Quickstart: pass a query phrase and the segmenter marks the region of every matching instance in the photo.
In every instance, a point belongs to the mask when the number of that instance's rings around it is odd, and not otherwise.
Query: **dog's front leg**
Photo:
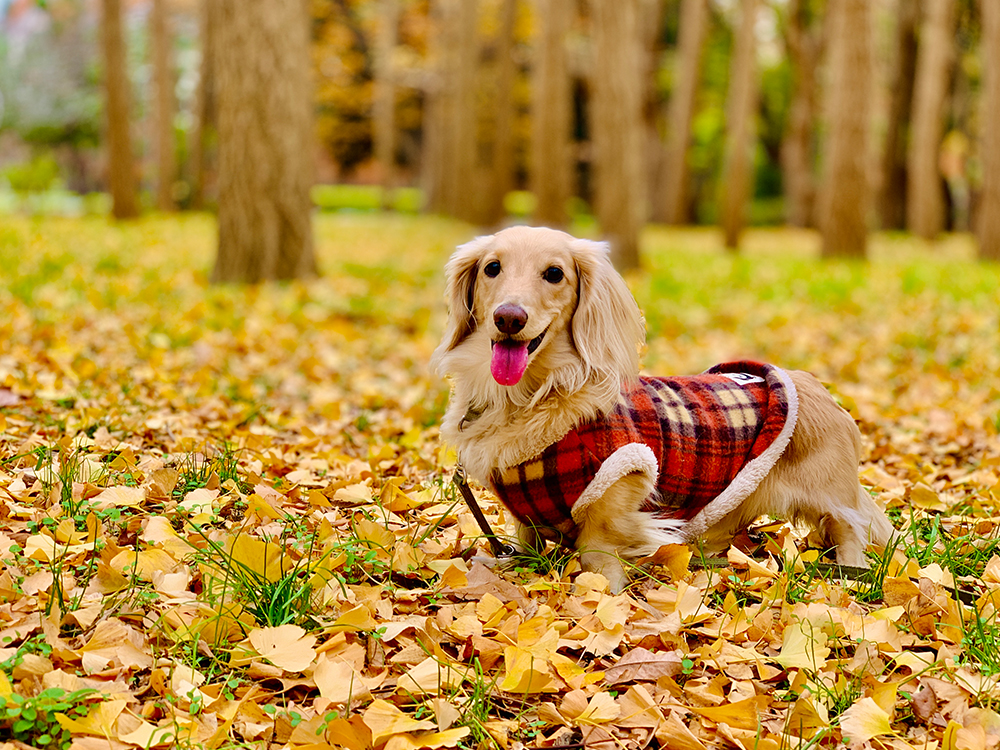
[[[535,527],[523,523],[516,519],[513,522],[515,532],[516,540],[515,546],[518,552],[524,553],[543,550],[545,546],[545,541],[537,531]]]
[[[660,542],[652,532],[650,516],[639,509],[652,490],[652,484],[645,474],[631,473],[616,481],[598,498],[581,510],[577,519],[579,530],[576,542],[582,569],[602,574],[608,579],[610,591],[615,594],[619,593],[629,584],[625,566],[630,560],[652,553],[660,546]]]

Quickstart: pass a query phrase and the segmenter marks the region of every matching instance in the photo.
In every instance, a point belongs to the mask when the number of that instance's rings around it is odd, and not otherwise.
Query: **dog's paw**
[[[583,570],[601,574],[608,580],[610,593],[616,595],[622,592],[629,584],[629,579],[621,560],[613,554],[604,552],[586,552],[581,554],[580,561]]]

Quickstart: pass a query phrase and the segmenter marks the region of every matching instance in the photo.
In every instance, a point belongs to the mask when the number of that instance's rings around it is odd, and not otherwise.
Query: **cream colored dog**
[[[436,368],[452,380],[451,399],[442,426],[443,438],[457,449],[459,460],[471,476],[498,492],[520,481],[528,494],[519,497],[530,504],[533,490],[547,485],[560,504],[565,486],[547,475],[558,460],[578,475],[574,459],[553,451],[572,436],[593,434],[595,424],[627,414],[627,397],[639,384],[639,351],[645,339],[643,318],[626,285],[610,264],[606,245],[543,228],[514,227],[460,246],[446,265],[450,314],[445,335],[433,358]],[[550,529],[543,520],[516,523],[521,547],[538,544],[540,535],[571,543],[579,550],[583,568],[603,573],[616,593],[629,581],[622,563],[654,553],[662,544],[703,540],[708,550],[725,548],[733,536],[763,514],[808,522],[836,549],[839,564],[864,567],[867,545],[886,546],[894,533],[889,520],[859,484],[857,473],[861,441],[856,424],[811,374],[768,368],[768,377],[779,389],[787,420],[765,455],[752,459],[729,488],[697,510],[677,505],[678,497],[662,498],[667,459],[636,438],[605,460],[580,494],[565,502],[571,519]],[[728,372],[708,378],[723,388],[722,398],[740,397],[752,387],[764,394],[763,377]],[[702,376],[688,379],[641,379],[662,389],[653,395],[657,411],[672,408],[675,381],[700,385]],[[682,437],[664,430],[663,443]],[[592,452],[580,448],[579,455],[592,459]]]

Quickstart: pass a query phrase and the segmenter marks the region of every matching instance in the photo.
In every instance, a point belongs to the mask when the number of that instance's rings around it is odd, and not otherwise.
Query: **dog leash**
[[[517,552],[513,545],[503,543],[494,533],[476,500],[468,483],[466,472],[460,464],[456,469],[453,479],[454,484],[458,487],[466,503],[488,541],[495,557],[499,558],[513,556]]]

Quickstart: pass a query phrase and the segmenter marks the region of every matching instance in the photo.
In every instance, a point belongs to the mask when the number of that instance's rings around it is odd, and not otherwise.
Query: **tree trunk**
[[[400,11],[399,0],[381,0],[378,35],[376,40],[373,109],[375,157],[381,171],[382,183],[382,207],[389,208],[392,204],[391,195],[395,185],[395,160],[396,142],[395,107],[396,91],[392,59],[397,42]]]
[[[925,239],[932,239],[943,230],[945,217],[944,187],[939,167],[940,148],[943,136],[945,105],[953,57],[955,22],[955,0],[925,0],[926,12],[921,24],[917,57],[908,162],[907,224],[910,231]]]
[[[827,21],[830,25],[830,66],[831,76],[828,102],[829,124],[824,150],[826,159],[821,213],[822,253],[823,257],[865,257],[868,231],[867,222],[869,187],[868,161],[872,82],[871,11],[869,0],[830,0]]]
[[[307,4],[302,0],[275,3],[264,0],[217,0],[218,7],[215,64],[217,87],[219,146],[219,248],[212,279],[219,282],[252,282],[313,276],[316,272],[312,241],[310,196],[314,143]]]
[[[979,203],[977,228],[980,258],[1000,262],[1000,5],[994,0],[981,0],[982,27],[981,50],[983,58],[983,93],[981,123],[981,141],[983,184]]]
[[[138,216],[137,184],[130,131],[130,85],[126,64],[126,54],[121,11],[121,0],[102,0],[102,44],[104,56],[105,100],[107,137],[107,155],[109,184],[112,196],[112,214],[117,219],[126,219]]]
[[[792,89],[787,130],[781,146],[781,158],[787,223],[797,227],[814,226],[816,189],[814,173],[815,146],[814,142],[819,100],[817,93],[819,84],[817,73],[822,47],[822,28],[813,17],[808,0],[791,0],[788,11],[789,18],[786,42],[792,77]]]
[[[488,225],[497,225],[506,217],[505,197],[515,187],[514,86],[516,71],[514,55],[515,27],[517,4],[516,0],[501,0],[497,37],[494,99],[490,109],[493,113],[492,162],[488,181],[489,190],[485,196],[483,222]]]
[[[676,85],[671,93],[668,112],[668,128],[661,180],[664,187],[664,201],[657,217],[670,224],[685,224],[690,220],[689,209],[689,176],[688,153],[700,74],[702,53],[706,34],[708,15],[707,0],[681,0],[679,25],[679,45],[675,70]]]
[[[727,128],[722,178],[721,215],[725,246],[734,251],[738,246],[740,236],[746,224],[746,213],[752,190],[753,150],[755,139],[755,116],[757,97],[757,72],[755,58],[755,30],[758,0],[741,0],[741,15],[730,68],[729,92],[727,99]]]
[[[450,129],[452,157],[445,160],[445,169],[449,172],[446,195],[447,213],[473,223],[479,218],[479,208],[482,195],[477,178],[477,116],[476,88],[479,46],[477,30],[479,0],[458,0],[451,12],[453,30],[449,37],[453,48],[452,87],[451,127]]]
[[[172,211],[174,207],[173,189],[176,175],[173,120],[175,111],[174,82],[171,51],[172,41],[166,4],[166,0],[153,0],[150,13],[150,28],[155,96],[155,135],[157,166],[156,177],[157,207],[163,211]]]
[[[446,158],[451,152],[452,140],[449,135],[451,100],[449,73],[452,52],[449,41],[450,6],[453,0],[432,0],[429,13],[431,25],[428,41],[428,67],[431,72],[426,83],[421,122],[422,142],[420,161],[420,182],[424,192],[425,209],[437,213],[446,213],[446,185],[447,179]]]
[[[896,17],[895,54],[889,94],[889,109],[885,143],[882,160],[882,183],[879,203],[882,229],[903,229],[906,225],[906,212],[908,185],[907,155],[917,55],[917,41],[916,32],[920,5],[919,0],[898,0]]]
[[[644,143],[643,114],[642,50],[638,26],[639,0],[590,0],[591,20],[595,57],[593,84],[593,138],[596,216],[604,234],[611,241],[613,262],[621,272],[639,266],[639,235],[646,212],[646,172],[643,162]]]
[[[206,188],[207,158],[207,147],[208,135],[213,126],[215,115],[214,88],[213,84],[214,74],[213,64],[215,44],[215,23],[216,3],[212,0],[202,0],[199,16],[199,27],[201,54],[195,104],[195,121],[191,137],[190,154],[190,207],[199,211],[204,207]]]
[[[572,123],[571,118],[572,93],[569,75],[566,47],[566,35],[570,27],[572,8],[565,0],[537,0],[537,33],[532,84],[531,184],[537,203],[533,218],[536,223],[563,227],[567,222],[566,206],[572,190],[572,169],[570,143]]]

